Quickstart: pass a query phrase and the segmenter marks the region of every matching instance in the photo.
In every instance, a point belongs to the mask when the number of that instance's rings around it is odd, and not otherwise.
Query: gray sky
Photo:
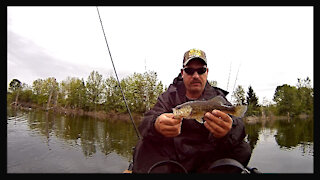
[[[217,80],[219,87],[230,92],[227,98],[231,98],[234,85],[242,85],[246,93],[250,84],[259,98],[261,104],[264,98],[271,102],[276,86],[285,84],[296,85],[297,79],[309,77],[313,84],[313,7],[303,6],[265,6],[246,6],[174,7],[149,7],[99,7],[100,12],[111,53],[120,79],[136,72],[143,73],[145,69],[157,72],[159,80],[168,86],[180,71],[184,52],[192,48],[200,49],[206,52],[209,70],[208,80]],[[33,7],[7,7],[7,34],[7,85],[14,78],[31,85],[34,80],[41,78],[55,77],[59,83],[69,76],[87,79],[91,71],[96,70],[105,78],[114,74],[110,59],[95,6],[63,7],[58,6],[52,7],[41,6]]]

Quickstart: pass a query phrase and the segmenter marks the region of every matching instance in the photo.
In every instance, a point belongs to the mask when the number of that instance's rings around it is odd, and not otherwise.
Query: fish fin
[[[200,117],[196,117],[195,120],[200,123],[201,123],[201,124],[205,122],[203,121],[202,117],[198,116]]]
[[[231,115],[235,115],[234,116],[242,118],[247,110],[247,106],[243,105],[239,105],[241,106],[236,106],[235,108],[235,112]]]
[[[200,117],[196,118],[195,120],[202,124],[203,123],[203,119]]]
[[[216,96],[209,100],[208,101],[216,103],[220,105],[226,104],[227,102],[222,96],[218,95],[219,96]]]

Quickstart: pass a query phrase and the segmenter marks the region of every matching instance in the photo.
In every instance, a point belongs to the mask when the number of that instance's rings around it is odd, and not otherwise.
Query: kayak
[[[134,162],[130,162],[129,165],[128,169],[124,170],[123,173],[125,174],[127,174],[130,173],[128,174],[132,173],[133,163]]]
[[[125,174],[129,173],[129,174],[133,172],[130,170],[124,170],[123,173]]]
[[[216,161],[211,165],[209,169],[213,169],[220,166],[226,166],[226,165],[230,166],[234,166],[239,168],[243,171],[240,173],[249,174],[260,174],[261,172],[256,168],[245,167],[240,163],[237,161],[233,159],[228,158],[224,158]],[[134,162],[130,162],[128,169],[124,170],[123,173],[126,174],[130,174],[132,173],[133,163]],[[163,163],[164,161],[156,163],[152,166],[151,169],[158,165]],[[177,162],[173,161],[170,160],[165,162],[175,163]],[[185,171],[186,174],[187,172],[187,171],[183,168]],[[150,173],[149,171],[148,173]]]

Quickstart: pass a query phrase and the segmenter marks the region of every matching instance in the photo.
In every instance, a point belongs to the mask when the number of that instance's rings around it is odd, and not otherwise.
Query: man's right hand
[[[173,113],[163,113],[157,118],[154,125],[156,130],[164,136],[167,137],[174,137],[179,135],[181,131],[182,118],[178,119],[175,119]]]

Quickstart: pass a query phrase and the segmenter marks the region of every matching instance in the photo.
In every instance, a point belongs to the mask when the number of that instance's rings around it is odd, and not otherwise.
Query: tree
[[[161,81],[158,84],[157,76],[156,72],[152,71],[149,71],[142,74],[140,73],[134,73],[133,75],[126,78],[121,81],[124,85],[122,85],[123,89],[124,89],[126,98],[129,105],[129,107],[132,111],[142,113],[151,108],[156,102],[158,97],[163,91],[163,85]]]
[[[258,104],[258,98],[257,98],[255,93],[251,85],[250,85],[248,89],[246,100],[247,105],[248,105],[247,115],[260,115],[260,108]]]
[[[277,112],[280,115],[292,115],[292,116],[301,114],[302,113],[309,114],[313,115],[313,89],[311,86],[311,81],[309,77],[305,78],[307,79],[303,79],[297,78],[298,82],[296,86],[292,86],[285,84],[281,86],[277,86],[273,99],[276,102]]]
[[[299,113],[299,102],[297,94],[297,89],[296,87],[285,84],[281,86],[277,86],[273,99],[276,103],[277,107],[277,111],[279,115],[287,115],[288,113],[292,115],[300,114]]]
[[[87,96],[88,104],[89,102],[91,109],[94,105],[94,109],[96,110],[96,105],[99,104],[103,103],[103,97],[102,99],[103,94],[102,93],[105,87],[105,84],[104,86],[102,75],[101,75],[96,71],[92,71],[88,77],[87,81],[86,82]]]
[[[129,76],[121,81],[123,85],[122,85],[129,108],[134,112],[141,112],[145,111],[146,107],[146,100],[147,96],[146,91],[146,85],[147,83],[143,74],[139,73],[134,73],[133,75]]]
[[[70,106],[73,108],[83,108],[84,106],[86,97],[85,96],[86,88],[83,79],[81,81],[79,78],[73,77],[67,77],[67,79],[61,82],[61,85],[64,91],[59,93],[63,93],[65,100],[64,104]]]
[[[23,102],[32,103],[32,91],[31,87],[27,84],[26,83],[22,83],[22,87],[21,92],[19,96],[21,101]]]
[[[309,77],[306,77],[308,78],[302,80],[299,78],[298,77],[297,89],[298,93],[297,95],[300,102],[299,108],[300,112],[299,113],[313,114],[313,100],[314,98],[313,89],[311,86],[311,81]]]
[[[120,111],[119,110],[124,112],[125,110],[125,106],[123,100],[122,94],[121,93],[120,88],[116,79],[112,76],[111,76],[107,78],[106,79],[104,82],[105,89],[104,93],[105,105],[105,110],[108,112],[112,110],[116,111]]]
[[[134,112],[142,113],[151,108],[156,102],[158,97],[163,91],[163,86],[162,81],[158,82],[156,72],[149,71],[142,74],[140,73],[135,73],[123,79],[122,79],[120,83],[128,105],[131,111]],[[106,88],[105,95],[106,111],[113,110],[119,112],[127,112],[120,89],[119,85],[114,77],[110,76],[110,77],[106,79],[105,84]]]
[[[66,107],[68,103],[67,100],[68,87],[67,80],[63,80],[63,81],[59,83],[59,88],[58,103],[61,105],[59,106],[63,106]]]
[[[145,72],[143,76],[144,76],[144,80],[146,84],[144,92],[146,97],[145,98],[146,106],[146,110],[150,110],[150,109],[156,102],[158,97],[163,91],[163,85],[161,81],[158,84],[157,81],[158,81],[157,77],[157,73],[153,71],[148,71],[150,72]]]
[[[313,88],[311,86],[311,81],[309,77],[305,78],[307,79],[302,79],[298,78],[297,81],[298,79],[297,87],[298,89],[304,87],[309,89]]]
[[[44,80],[42,79],[38,79],[34,81],[33,80],[32,90],[33,94],[32,97],[33,101],[40,105],[44,105],[46,102],[46,110],[48,110],[49,109],[51,104],[56,104],[57,98],[59,91],[59,85],[55,78],[53,77],[51,77]],[[54,103],[52,103],[52,99],[54,99]]]
[[[59,88],[58,83],[54,77],[49,77],[51,78],[47,78],[43,83],[43,92],[46,97],[47,95],[47,103],[46,110],[49,110],[52,98],[52,97],[56,97],[55,95],[57,94],[59,89],[57,88]]]
[[[17,79],[14,79],[10,82],[9,86],[9,90],[14,94],[15,94],[16,98],[15,96],[15,105],[17,105],[18,101],[19,94],[22,88],[22,86],[21,82]]]
[[[239,84],[234,92],[233,91],[232,97],[236,98],[234,100],[236,105],[240,105],[245,104],[245,100],[246,100],[245,96],[245,92],[242,86],[240,85]]]
[[[42,104],[46,102],[46,98],[43,91],[44,91],[43,87],[44,81],[43,79],[38,79],[34,81],[33,82],[32,87],[32,91],[33,93],[32,98],[33,102],[37,103],[38,104]]]

